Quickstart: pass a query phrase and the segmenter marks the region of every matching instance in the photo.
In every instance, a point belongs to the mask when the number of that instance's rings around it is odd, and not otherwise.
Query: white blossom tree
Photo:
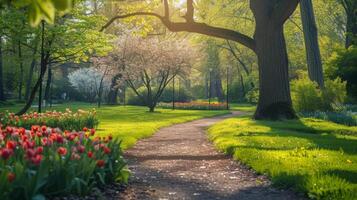
[[[110,85],[110,81],[107,77],[106,79],[106,74],[107,72],[99,70],[98,68],[93,67],[89,68],[82,68],[75,71],[71,73],[68,77],[71,84],[77,91],[84,95],[85,98],[92,102],[94,102],[97,97],[98,102],[100,102],[101,96],[102,94],[107,92],[109,89]]]
[[[179,74],[183,76],[188,75],[192,61],[196,52],[194,48],[189,45],[187,41],[181,40],[165,39],[154,37],[156,38],[144,38],[131,36],[127,36],[117,41],[115,49],[110,55],[112,61],[116,63],[116,68],[121,75],[122,78],[120,79],[119,84],[125,82],[134,92],[139,98],[143,100],[149,109],[150,112],[153,112],[164,90],[173,78]],[[139,92],[139,88],[145,87],[146,91],[143,93]]]

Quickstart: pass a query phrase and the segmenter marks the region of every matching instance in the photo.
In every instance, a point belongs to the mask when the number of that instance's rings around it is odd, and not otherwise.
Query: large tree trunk
[[[5,101],[6,99],[4,92],[4,88],[3,79],[4,81],[3,72],[3,62],[2,47],[2,36],[0,36],[0,101]]]
[[[324,88],[324,84],[323,73],[321,58],[319,46],[318,41],[318,36],[316,23],[313,8],[312,0],[301,0],[300,4],[301,16],[302,23],[305,42],[306,53],[309,78],[318,84],[320,88]]]
[[[260,94],[257,109],[254,116],[255,119],[272,119],[274,120],[284,118],[289,119],[296,118],[296,116],[292,106],[290,91],[288,69],[288,59],[285,40],[283,32],[283,25],[278,25],[274,26],[268,21],[263,20],[262,22],[257,22],[255,35],[257,56],[258,56],[260,84],[259,90]]]

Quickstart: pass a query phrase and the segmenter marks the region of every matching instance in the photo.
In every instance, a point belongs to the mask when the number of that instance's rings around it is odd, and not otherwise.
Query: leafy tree
[[[40,36],[41,40],[41,44],[40,53],[41,57],[40,62],[41,69],[40,70],[40,75],[33,88],[29,99],[24,107],[18,114],[24,113],[31,105],[35,97],[36,92],[39,91],[39,99],[42,99],[42,89],[41,89],[43,80],[49,65],[54,66],[58,66],[65,63],[72,62],[88,61],[92,55],[104,56],[109,50],[110,52],[112,46],[110,42],[112,38],[110,35],[97,31],[105,19],[98,15],[89,15],[86,13],[84,4],[77,4],[75,8],[71,10],[71,12],[61,17],[57,17],[55,24],[46,26],[44,22],[42,24]],[[48,81],[51,81],[51,74],[49,73]],[[45,84],[48,86],[51,84]]]

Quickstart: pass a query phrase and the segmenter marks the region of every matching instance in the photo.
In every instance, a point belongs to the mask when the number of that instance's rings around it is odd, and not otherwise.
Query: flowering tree
[[[75,88],[81,93],[89,100],[93,102],[96,98],[97,96],[99,102],[101,97],[103,93],[109,90],[110,82],[111,81],[106,78],[107,73],[106,71],[102,71],[97,68],[93,67],[91,68],[82,68],[77,70],[73,72],[68,76],[69,80],[69,81],[74,88]]]
[[[116,69],[121,76],[119,83],[126,83],[135,93],[138,97],[142,99],[149,108],[150,112],[153,112],[165,88],[174,77],[178,75],[186,75],[190,68],[192,59],[195,54],[194,48],[190,47],[186,41],[178,41],[167,39],[161,40],[158,38],[145,38],[127,36],[117,41],[116,47],[114,51],[110,56],[112,63],[116,63]],[[139,88],[145,87],[146,91],[143,93],[139,92]]]

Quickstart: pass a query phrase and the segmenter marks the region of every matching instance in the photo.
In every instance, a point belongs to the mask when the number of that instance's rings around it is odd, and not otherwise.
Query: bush
[[[259,89],[255,88],[247,92],[247,93],[245,97],[248,103],[255,104],[257,104],[259,99]]]
[[[319,89],[317,83],[313,82],[306,77],[308,76],[302,76],[298,79],[292,81],[291,86],[293,104],[296,111],[303,112],[326,111],[331,111],[336,109],[343,104],[346,97],[346,82],[341,81],[341,79],[337,78],[334,80],[325,80],[325,87],[323,90]]]
[[[342,49],[337,51],[329,60],[327,66],[326,73],[328,77],[334,79],[338,77],[347,82],[347,91],[350,97],[357,99],[357,78],[356,80],[357,74],[357,48],[356,46],[352,46],[348,49]]]
[[[83,195],[89,193],[93,187],[102,185],[116,181],[127,181],[129,173],[126,169],[126,164],[121,155],[120,142],[113,140],[109,135],[107,138],[89,137],[95,134],[94,129],[77,132],[62,131],[44,126],[32,126],[31,130],[26,130],[23,128],[7,127],[0,132],[0,199],[45,199],[45,197],[73,194]]]
[[[21,116],[16,116],[12,113],[0,113],[0,120],[2,125],[9,126],[24,127],[22,128],[30,129],[34,125],[46,125],[52,127],[59,128],[62,130],[81,130],[85,127],[90,128],[95,128],[99,125],[99,120],[97,119],[95,110],[89,111],[78,110],[77,112],[73,112],[68,109],[64,112],[55,112],[57,111],[42,113],[38,113],[36,112],[25,114]]]

